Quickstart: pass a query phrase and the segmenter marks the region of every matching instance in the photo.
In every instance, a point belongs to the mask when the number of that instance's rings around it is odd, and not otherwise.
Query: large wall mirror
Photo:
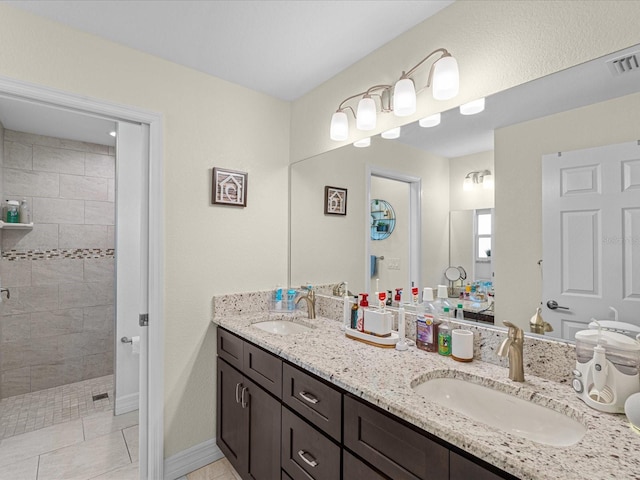
[[[370,212],[372,169],[420,179],[419,208],[412,212],[419,229],[417,248],[407,250],[409,258],[393,256],[399,263],[378,262],[377,270],[393,271],[393,284],[381,285],[381,289],[408,288],[411,281],[427,287],[448,283],[445,272],[449,266],[462,266],[470,279],[491,279],[494,285],[496,325],[507,319],[529,330],[528,321],[542,302],[542,277],[541,164],[543,155],[640,139],[640,68],[617,75],[609,61],[640,51],[640,46],[636,46],[487,97],[485,112],[471,116],[460,115],[458,109],[443,112],[439,126],[425,129],[416,123],[403,126],[399,139],[389,141],[375,135],[369,148],[344,147],[292,164],[290,190],[290,284],[295,285],[307,283],[324,284],[347,281],[353,293],[368,292],[371,287]],[[472,219],[480,212],[492,212],[491,252],[480,259],[469,234],[474,224],[464,224],[463,219]],[[346,216],[323,215],[323,194],[326,184],[348,189],[349,210]],[[474,172],[481,173],[489,171],[494,180],[494,188],[482,188],[478,181],[471,191],[464,191],[465,177]],[[605,319],[609,314],[608,305],[602,305],[592,316]],[[396,232],[409,227],[397,220]],[[395,209],[398,220],[406,214]],[[553,313],[543,308],[542,317]]]

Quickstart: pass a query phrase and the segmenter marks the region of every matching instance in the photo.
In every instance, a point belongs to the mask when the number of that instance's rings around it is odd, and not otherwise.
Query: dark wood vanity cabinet
[[[219,355],[217,366],[217,406],[216,439],[219,447],[236,470],[244,479],[271,480],[280,476],[281,406],[280,400],[248,377],[255,372],[256,363],[248,363],[245,367],[246,351],[253,352],[257,348],[230,334],[219,329],[218,339]],[[271,375],[262,375],[261,384],[274,391],[273,385],[281,385],[281,375],[282,361],[268,353],[269,359],[258,367]],[[231,356],[234,366],[225,361],[225,356]],[[241,369],[237,371],[235,365],[240,365]],[[237,340],[243,342],[238,345]]]
[[[436,438],[381,409],[353,396],[299,368],[284,362],[278,357],[218,327],[217,444],[243,479],[271,480],[280,478],[286,480],[492,480],[516,478]]]

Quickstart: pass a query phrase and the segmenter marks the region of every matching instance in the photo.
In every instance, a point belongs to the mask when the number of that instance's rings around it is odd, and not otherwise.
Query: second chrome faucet
[[[503,341],[498,350],[497,355],[501,357],[507,357],[509,362],[509,378],[514,381],[520,382],[524,382],[523,348],[524,340],[524,333],[522,329],[509,322],[505,321],[504,325],[508,327],[508,337]]]

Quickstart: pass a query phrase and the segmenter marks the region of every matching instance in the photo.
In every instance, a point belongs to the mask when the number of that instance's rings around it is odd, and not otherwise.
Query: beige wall
[[[287,259],[287,218],[285,213],[287,208],[287,189],[289,105],[282,101],[33,16],[0,4],[0,75],[31,82],[79,94],[159,112],[164,116],[165,203],[165,279],[166,344],[165,377],[165,457],[215,437],[215,335],[210,323],[210,302],[213,294],[261,289],[286,281]],[[210,206],[210,170],[214,165],[249,172],[248,206],[244,208]]]
[[[399,118],[389,114],[382,116],[375,131],[355,133],[354,126],[348,143],[371,134],[376,134],[395,126],[406,124],[435,112],[442,112],[465,102],[497,92],[632,45],[640,43],[640,30],[637,25],[640,14],[640,1],[577,0],[573,1],[543,1],[535,0],[503,1],[458,0],[431,18],[390,42],[292,104],[291,161],[311,156],[343,145],[329,139],[329,123],[332,114],[343,99],[376,84],[396,82],[402,71],[411,67],[436,48],[445,47],[458,59],[461,78],[460,95],[452,100],[437,102],[425,91],[419,97],[417,113],[413,116]],[[422,81],[428,69],[421,68]]]
[[[496,305],[496,316],[500,321],[507,320],[528,328],[527,322],[541,301],[541,270],[537,263],[542,257],[542,226],[541,157],[546,154],[638,140],[640,133],[640,93],[496,130],[495,142],[496,192],[495,246],[496,254],[494,260],[496,292],[500,292]]]

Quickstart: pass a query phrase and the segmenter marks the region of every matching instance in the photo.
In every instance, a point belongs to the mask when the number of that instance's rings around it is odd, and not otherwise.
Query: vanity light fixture
[[[401,129],[401,127],[397,127],[392,129],[391,129],[381,133],[381,137],[385,139],[396,139],[400,137]]]
[[[459,89],[459,72],[457,62],[445,48],[439,48],[432,52],[410,69],[402,73],[395,85],[375,85],[364,91],[348,97],[341,102],[332,117],[330,128],[330,139],[338,141],[345,141],[349,135],[349,127],[346,112],[350,111],[356,120],[356,128],[366,131],[375,129],[377,113],[387,113],[393,111],[396,116],[408,116],[415,113],[417,106],[417,95],[424,90],[431,87],[434,100],[447,100],[457,96]],[[432,64],[427,77],[426,85],[416,90],[414,75],[418,68],[433,56],[440,54],[439,58]],[[348,102],[359,98],[356,111]]]
[[[473,115],[479,113],[483,111],[485,107],[485,98],[481,98],[461,105],[459,107],[461,115]]]
[[[484,170],[480,171],[474,171],[470,172],[465,176],[463,184],[463,191],[469,191],[475,188],[476,185],[482,185],[484,189],[488,189],[493,188],[494,184],[493,176],[490,170]]]
[[[362,139],[355,142],[352,144],[356,147],[361,148],[369,147],[371,143],[371,137],[367,137],[367,138]]]
[[[419,126],[425,128],[429,128],[434,127],[440,124],[441,120],[441,113],[437,113],[432,115],[425,118],[419,120]]]

